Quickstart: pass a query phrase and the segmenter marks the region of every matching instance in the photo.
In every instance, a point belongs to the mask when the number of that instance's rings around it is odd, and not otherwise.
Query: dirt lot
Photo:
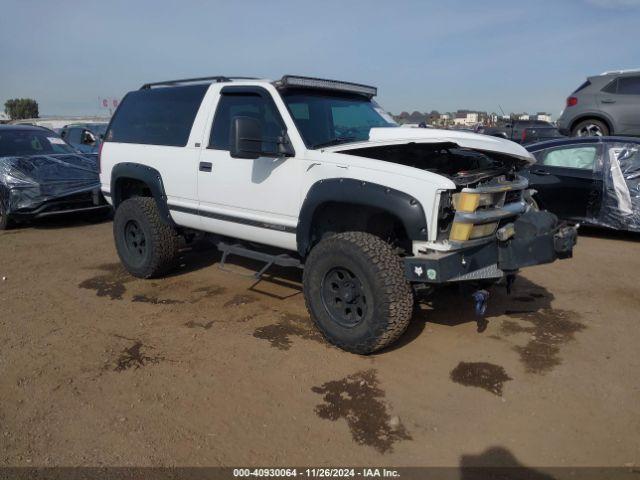
[[[113,244],[110,223],[65,222],[32,226],[0,233],[0,289],[0,465],[411,465],[452,465],[484,463],[536,466],[620,466],[640,463],[639,289],[640,237],[592,231],[580,238],[575,259],[529,269],[519,278],[510,297],[501,289],[493,290],[484,331],[478,332],[470,299],[452,290],[442,292],[423,305],[399,345],[368,358],[345,353],[324,343],[306,315],[297,271],[281,271],[256,285],[246,276],[250,264],[240,259],[230,264],[233,274],[217,269],[218,252],[208,249],[185,253],[180,271],[165,279],[145,281],[132,278],[120,268]]]

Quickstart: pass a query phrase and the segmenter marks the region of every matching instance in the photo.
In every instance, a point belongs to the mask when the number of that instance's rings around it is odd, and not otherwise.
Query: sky
[[[93,115],[102,113],[99,97],[119,97],[147,82],[210,75],[244,75],[276,79],[285,74],[299,74],[371,84],[379,88],[378,102],[389,112],[471,109],[493,112],[548,112],[557,117],[567,96],[589,76],[608,70],[640,68],[640,0],[536,0],[532,1],[422,0],[297,0],[239,1],[211,0],[108,0],[0,0],[0,106],[9,98],[28,97],[38,100],[41,115]]]

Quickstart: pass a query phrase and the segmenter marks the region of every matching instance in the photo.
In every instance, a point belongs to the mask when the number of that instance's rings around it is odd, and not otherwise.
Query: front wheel
[[[307,308],[315,324],[329,342],[347,351],[362,354],[368,354],[385,347],[397,340],[407,328],[413,312],[413,295],[411,287],[405,278],[401,260],[388,243],[373,235],[362,232],[345,232],[326,237],[312,249],[305,263],[303,279],[304,294]]]
[[[175,229],[162,221],[154,199],[147,197],[138,197],[125,200],[120,204],[115,214],[113,229],[117,251],[123,265],[132,275],[141,278],[148,278],[160,276],[171,268],[177,255],[179,246],[179,237]]]

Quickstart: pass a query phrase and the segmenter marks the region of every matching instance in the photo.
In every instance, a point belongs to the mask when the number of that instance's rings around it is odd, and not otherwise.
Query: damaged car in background
[[[640,139],[629,137],[615,137],[587,136],[538,143],[525,147],[536,157],[536,163],[522,173],[529,181],[536,193],[532,196],[535,207],[549,210],[561,218],[582,223],[586,225],[636,232],[640,232]]]
[[[105,201],[100,189],[96,156],[81,155],[56,134],[52,131],[42,127],[22,125],[0,125],[0,230],[4,230],[13,222],[21,222],[55,215],[77,213],[92,213],[99,220],[110,214],[110,206]]]

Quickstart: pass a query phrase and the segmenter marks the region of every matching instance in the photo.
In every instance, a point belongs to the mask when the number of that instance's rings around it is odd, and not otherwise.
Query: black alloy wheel
[[[328,270],[325,275],[322,284],[322,297],[324,306],[331,319],[338,324],[347,328],[353,327],[359,324],[363,319],[367,312],[367,300],[360,280],[356,275],[346,268],[339,267]]]
[[[142,262],[146,256],[148,247],[146,238],[144,232],[136,220],[129,220],[125,227],[125,244],[128,251],[135,263]]]

